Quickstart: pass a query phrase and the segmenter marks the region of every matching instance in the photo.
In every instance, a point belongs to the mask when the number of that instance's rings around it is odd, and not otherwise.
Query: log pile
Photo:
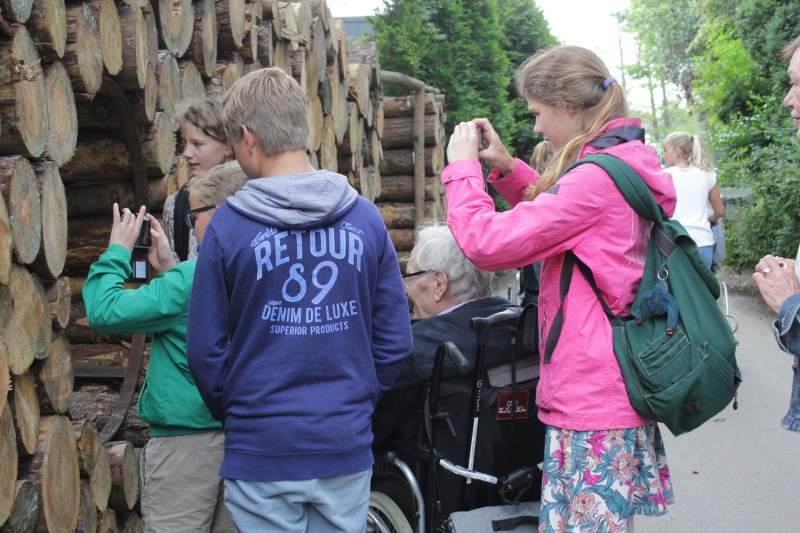
[[[407,256],[414,243],[415,229],[420,222],[415,215],[414,137],[414,96],[384,96],[383,101],[384,122],[382,143],[383,151],[383,160],[380,166],[382,187],[376,201],[401,259]],[[445,153],[444,125],[446,120],[443,95],[426,94],[424,112],[424,173],[425,177],[424,218],[437,220],[444,217],[444,195],[438,176],[444,165]]]
[[[313,166],[343,173],[362,195],[379,204],[400,255],[412,245],[414,224],[413,137],[413,108],[384,97],[380,63],[375,45],[347,43],[343,22],[333,18],[324,0],[5,0],[0,3],[0,349],[0,532],[39,530],[61,531],[140,530],[135,450],[148,441],[148,426],[135,416],[135,395],[123,427],[106,443],[98,436],[115,409],[127,365],[130,337],[101,335],[89,327],[80,294],[89,266],[107,246],[112,202],[133,208],[144,203],[158,217],[165,199],[189,181],[188,163],[179,155],[176,116],[182,100],[222,95],[239,77],[260,67],[277,66],[293,76],[307,92],[310,129],[307,151]],[[443,165],[443,98],[426,101],[426,174],[434,177]],[[441,216],[441,200],[431,177],[428,215]]]

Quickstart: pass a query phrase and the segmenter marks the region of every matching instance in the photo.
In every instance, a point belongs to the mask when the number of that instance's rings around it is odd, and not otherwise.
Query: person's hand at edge
[[[513,170],[515,165],[515,161],[506,148],[490,122],[487,118],[476,118],[471,121],[479,130],[483,142],[479,148],[478,157],[488,163],[493,167],[499,169],[503,175],[510,174]]]
[[[765,302],[772,311],[777,313],[784,301],[791,296],[800,292],[800,282],[794,272],[795,261],[768,255],[762,258],[756,266],[753,278]]]
[[[157,219],[148,213],[146,217],[150,224],[151,244],[148,251],[148,259],[152,267],[159,272],[164,272],[173,268],[177,264],[175,260],[166,234]]]
[[[112,208],[113,214],[113,218],[111,234],[109,240],[109,246],[116,244],[122,245],[131,252],[139,235],[146,212],[145,206],[140,207],[138,213],[134,215],[128,208],[124,208],[120,215],[119,206],[115,201]]]

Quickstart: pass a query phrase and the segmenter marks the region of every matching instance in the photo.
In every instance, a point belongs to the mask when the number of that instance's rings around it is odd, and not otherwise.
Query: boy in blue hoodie
[[[377,207],[358,195],[343,175],[313,168],[304,153],[308,131],[305,94],[295,80],[276,67],[254,71],[236,82],[225,96],[223,122],[238,161],[251,181],[215,213],[206,230],[191,296],[188,343],[189,364],[203,398],[213,416],[224,422],[225,453],[220,473],[225,480],[225,501],[240,531],[364,531],[368,505],[371,468],[371,419],[378,396],[390,387],[412,347],[408,306],[394,249]]]

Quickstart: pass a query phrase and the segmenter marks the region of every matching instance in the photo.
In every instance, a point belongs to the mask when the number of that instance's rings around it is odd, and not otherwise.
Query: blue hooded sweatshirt
[[[347,475],[363,471],[373,465],[371,419],[378,396],[390,386],[413,348],[408,306],[393,245],[377,208],[358,194],[342,175],[325,171],[252,180],[215,213],[206,230],[196,269],[190,304],[188,335],[188,363],[204,400],[213,416],[224,422],[225,454],[221,470],[222,477],[248,481],[302,480]]]

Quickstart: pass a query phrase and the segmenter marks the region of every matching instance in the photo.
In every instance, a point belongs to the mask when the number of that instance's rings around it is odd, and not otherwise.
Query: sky
[[[580,45],[595,51],[604,61],[614,77],[622,81],[620,53],[620,36],[622,40],[622,54],[624,62],[628,64],[634,62],[636,54],[636,45],[633,35],[619,31],[614,14],[627,8],[630,0],[534,0],[542,10],[554,36],[565,44]],[[385,4],[383,0],[326,0],[332,14],[337,17],[360,16],[371,15]],[[648,104],[648,96],[640,84],[627,78],[626,85],[629,102],[634,108],[645,108]]]

